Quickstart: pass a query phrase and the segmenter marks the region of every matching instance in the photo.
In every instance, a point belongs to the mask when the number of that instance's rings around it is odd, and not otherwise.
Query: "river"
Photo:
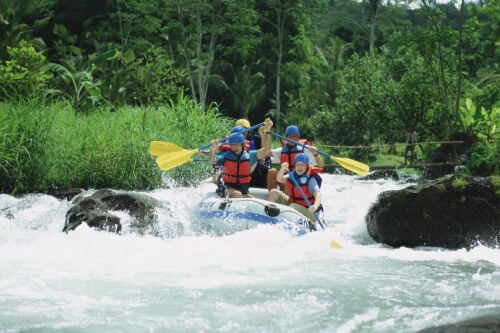
[[[394,249],[373,242],[367,234],[364,216],[381,191],[403,188],[408,185],[388,180],[360,181],[346,175],[326,175],[322,192],[326,210],[327,230],[296,237],[278,227],[262,225],[257,228],[225,236],[201,235],[196,232],[192,212],[203,193],[214,190],[208,183],[196,188],[178,187],[147,192],[167,204],[174,213],[173,219],[165,212],[159,212],[162,237],[139,236],[125,226],[122,235],[96,231],[83,226],[68,234],[61,233],[70,202],[45,195],[32,194],[17,198],[0,193],[0,332],[304,332],[413,332],[432,326],[489,314],[500,316],[500,250],[481,247],[452,251],[438,248]],[[345,246],[343,250],[333,249],[328,245],[333,238]],[[182,237],[172,231],[180,224],[184,227]],[[124,220],[131,219],[125,212],[119,212]]]

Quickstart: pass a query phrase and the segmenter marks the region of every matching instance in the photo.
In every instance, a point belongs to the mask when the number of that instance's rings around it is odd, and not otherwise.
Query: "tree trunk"
[[[119,23],[120,37],[120,43],[123,49],[124,44],[124,40],[123,27],[121,15],[120,6],[120,0],[116,0],[117,12],[118,19]]]
[[[438,61],[439,71],[440,85],[437,87],[441,92],[443,107],[447,124],[448,135],[451,130],[452,126],[450,118],[450,109],[448,93],[448,87],[444,71],[444,59],[442,51],[442,43],[441,39],[442,33],[439,24],[431,12],[431,9],[429,5],[426,0],[422,0],[422,3],[426,9],[430,21],[435,31],[439,37],[437,43]]]
[[[381,0],[370,0],[368,1],[370,12],[370,26],[369,47],[369,53],[372,57],[373,56],[375,51],[375,31],[376,23],[378,12],[381,2]]]
[[[457,75],[457,89],[455,105],[455,116],[460,120],[459,110],[461,93],[462,83],[462,58],[463,28],[464,0],[462,0],[460,10],[459,33],[459,40],[457,54],[458,54]]]
[[[203,81],[202,83],[203,75],[203,70],[201,60],[201,52],[202,38],[203,34],[201,30],[201,15],[200,8],[199,4],[196,8],[197,35],[196,52],[197,82],[199,101],[198,101],[203,111],[205,110],[204,99],[205,101],[206,96],[203,96]]]
[[[276,85],[276,89],[275,93],[276,97],[276,127],[279,131],[280,127],[281,105],[280,93],[281,75],[281,66],[282,62],[283,50],[284,25],[285,21],[286,9],[282,7],[276,10],[278,23],[277,25],[279,43],[278,52],[277,70]]]
[[[375,33],[376,17],[377,16],[373,15],[371,21],[370,31],[369,46],[369,52],[372,57],[374,55],[374,51],[375,45],[374,47],[375,37]]]
[[[184,51],[183,54],[186,64],[186,68],[187,68],[190,87],[194,99],[198,104],[199,102],[195,88],[194,81],[194,74],[191,68],[191,58],[189,54],[187,40],[188,42],[188,38],[185,33],[186,27],[184,23],[184,20],[181,9],[181,2],[177,2],[177,13],[179,22],[183,29],[182,34],[182,43]]]

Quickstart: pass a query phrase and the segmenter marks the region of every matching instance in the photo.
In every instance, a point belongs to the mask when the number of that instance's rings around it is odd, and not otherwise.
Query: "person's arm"
[[[312,193],[315,200],[315,203],[309,207],[310,212],[314,212],[317,210],[321,203],[321,199],[320,188],[318,183],[316,179],[314,177],[310,179],[309,184],[309,192]]]
[[[209,155],[211,164],[213,165],[217,164],[216,153],[216,152],[218,149],[218,145],[217,140],[212,140],[211,142],[210,151]]]
[[[316,166],[323,168],[325,164],[324,161],[321,156],[318,152],[316,147],[315,146],[311,146],[310,145],[309,150],[313,156],[314,157]]]
[[[272,154],[271,159],[271,163],[278,163],[280,162],[281,148],[281,147],[270,150]]]
[[[285,162],[281,164],[281,167],[279,171],[278,171],[276,176],[277,182],[282,183],[284,183],[286,179],[284,175],[284,173],[288,171],[289,170],[288,168],[289,166],[287,162]]]
[[[257,153],[259,152],[255,150],[251,150],[250,152],[249,150],[250,162],[250,173],[251,175],[254,171],[259,161],[257,157]]]
[[[266,118],[264,126],[259,127],[259,133],[263,139],[264,143],[264,144],[263,148],[259,149],[257,152],[257,159],[264,159],[271,151],[272,139],[271,130],[273,123],[270,118]]]
[[[316,191],[318,192],[313,193],[313,196],[315,200],[315,203],[309,207],[309,211],[313,212],[314,213],[319,207],[321,203],[321,195],[320,191]]]

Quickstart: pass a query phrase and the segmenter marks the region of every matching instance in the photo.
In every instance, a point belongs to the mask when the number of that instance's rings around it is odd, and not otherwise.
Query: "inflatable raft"
[[[267,201],[262,198],[267,196],[267,190],[251,188],[250,193],[255,198],[220,198],[217,194],[213,193],[209,194],[205,199],[201,201],[195,211],[196,217],[203,232],[220,235],[224,235],[255,228],[260,224],[275,225],[284,229],[298,236],[302,235],[314,229],[314,225],[311,224],[306,217],[291,207]]]

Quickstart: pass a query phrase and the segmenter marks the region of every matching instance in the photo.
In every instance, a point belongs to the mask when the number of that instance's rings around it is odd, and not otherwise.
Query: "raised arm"
[[[272,119],[266,118],[264,122],[264,126],[260,127],[259,130],[259,134],[261,137],[263,141],[263,147],[257,151],[257,158],[259,159],[263,159],[271,152],[272,140],[271,129],[273,125]]]
[[[217,162],[216,156],[216,152],[218,149],[218,145],[217,140],[212,140],[211,143],[209,155],[210,159],[210,163],[213,165],[215,165]]]
[[[309,149],[313,156],[314,156],[315,160],[316,163],[315,163],[318,167],[323,168],[325,164],[323,159],[319,153],[318,152],[316,147],[314,146],[310,146]]]
[[[277,181],[280,183],[285,183],[285,177],[288,177],[283,175],[289,170],[289,166],[287,162],[285,162],[281,164],[281,167],[279,171],[277,172],[276,177]]]

